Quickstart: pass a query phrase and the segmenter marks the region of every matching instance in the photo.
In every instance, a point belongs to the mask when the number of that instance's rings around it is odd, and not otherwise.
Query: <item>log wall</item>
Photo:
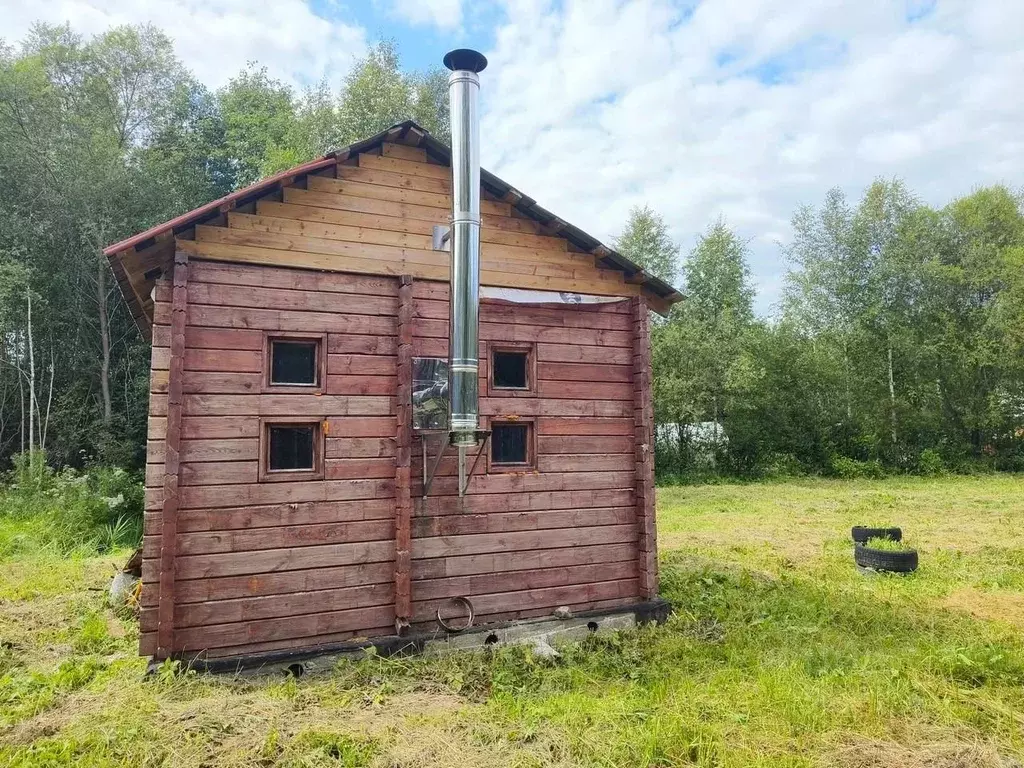
[[[338,641],[358,635],[380,635],[394,632],[394,576],[398,283],[396,279],[195,261],[190,264],[185,333],[174,604],[174,651],[226,656]],[[165,372],[169,314],[167,286],[159,286],[156,297],[143,573],[142,654],[153,654],[159,594],[157,561],[166,421]],[[321,419],[324,431],[324,480],[259,483],[260,418]],[[266,332],[297,331],[326,336],[326,381],[318,394],[264,392],[264,337]]]
[[[481,622],[544,615],[565,604],[577,610],[627,605],[651,594],[650,549],[640,538],[654,532],[636,463],[646,425],[637,418],[637,305],[626,300],[597,305],[517,305],[486,301],[481,306],[481,409],[485,428],[496,419],[520,419],[534,430],[536,467],[526,472],[491,472],[482,458],[464,500],[458,497],[454,456],[443,461],[426,500],[422,498],[421,440],[399,430],[400,373],[409,376],[408,342],[413,356],[447,356],[447,284],[395,278],[208,261],[192,257],[188,266],[177,451],[179,464],[174,532],[173,584],[161,593],[160,559],[167,467],[172,295],[168,282],[159,283],[155,296],[144,556],[141,653],[157,654],[160,607],[171,619],[170,651],[228,657],[395,633],[396,603],[414,629],[433,629],[435,612],[449,597],[469,596]],[[325,425],[324,480],[259,482],[260,419],[267,417],[317,418]],[[319,394],[264,391],[265,333],[283,331],[324,335],[327,356],[326,379]],[[489,348],[510,343],[530,345],[536,377],[531,393],[501,392],[487,385]],[[396,558],[396,533],[403,552],[411,539],[410,559]],[[408,520],[409,531],[396,530],[396,521]]]

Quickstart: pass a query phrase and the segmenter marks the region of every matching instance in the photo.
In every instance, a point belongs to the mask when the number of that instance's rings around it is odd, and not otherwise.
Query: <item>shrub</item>
[[[141,539],[143,492],[141,480],[137,475],[116,467],[93,466],[83,471],[67,468],[57,472],[46,464],[41,454],[17,456],[4,488],[0,489],[0,523],[7,523],[0,527],[0,556],[37,547],[53,548],[62,553],[78,550],[103,551],[119,547],[136,546]]]
[[[926,449],[921,452],[918,461],[918,472],[923,475],[928,476],[936,476],[944,474],[946,470],[945,463],[939,452],[933,449]]]
[[[861,461],[842,456],[836,456],[831,459],[831,472],[834,476],[844,479],[853,479],[868,478],[877,479],[885,476],[885,472],[880,462],[876,459],[865,461]]]
[[[763,473],[764,477],[799,477],[807,474],[807,468],[793,453],[772,453],[768,457],[764,464]]]

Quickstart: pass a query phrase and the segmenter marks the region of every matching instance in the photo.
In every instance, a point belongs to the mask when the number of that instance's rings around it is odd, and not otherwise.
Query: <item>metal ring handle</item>
[[[438,607],[436,614],[436,620],[441,627],[448,632],[453,633],[457,633],[465,630],[471,627],[474,621],[474,609],[472,604],[467,597],[453,597],[449,602],[455,605],[462,605],[468,610],[469,615],[464,626],[459,627],[455,627],[449,624],[441,615],[441,607]]]

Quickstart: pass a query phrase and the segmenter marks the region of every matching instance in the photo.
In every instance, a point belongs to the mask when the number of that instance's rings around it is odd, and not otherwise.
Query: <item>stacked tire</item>
[[[856,565],[860,568],[875,571],[898,573],[910,573],[917,570],[919,562],[918,552],[914,549],[898,550],[877,549],[866,545],[870,539],[879,538],[897,542],[902,541],[902,531],[899,527],[887,528],[873,528],[855,525],[851,530],[851,535],[854,542],[854,557]]]

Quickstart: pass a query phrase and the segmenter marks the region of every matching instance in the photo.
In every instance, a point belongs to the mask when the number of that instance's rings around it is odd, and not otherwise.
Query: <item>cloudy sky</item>
[[[785,271],[779,248],[790,236],[789,220],[797,205],[819,203],[828,187],[838,186],[855,198],[874,177],[902,176],[924,201],[938,206],[981,185],[999,182],[1024,186],[1024,0],[705,0],[698,2],[587,0],[509,0],[505,3],[421,0],[52,0],[41,4],[0,0],[0,37],[16,42],[34,20],[65,22],[88,35],[120,23],[153,22],[174,38],[179,56],[211,88],[221,85],[249,61],[258,60],[277,76],[301,86],[326,76],[335,82],[374,39],[395,37],[408,67],[433,67],[451,47],[472,46],[484,51],[491,63],[483,78],[483,164],[567,220],[606,240],[619,231],[631,205],[647,203],[663,214],[685,251],[719,215],[749,240],[760,311],[768,314],[777,300]]]

